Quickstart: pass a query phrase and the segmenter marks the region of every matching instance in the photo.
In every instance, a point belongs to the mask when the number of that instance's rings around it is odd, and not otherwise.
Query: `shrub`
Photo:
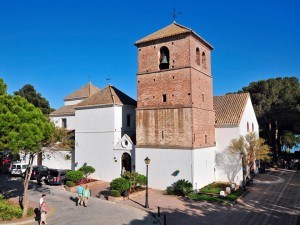
[[[141,186],[145,186],[146,184],[146,176],[139,174],[137,178],[137,184]]]
[[[127,179],[130,183],[131,187],[135,187],[137,185],[137,181],[139,174],[136,172],[132,172],[128,171],[124,173],[123,178]]]
[[[27,212],[27,216],[32,216],[34,213],[34,209],[31,207],[30,207]]]
[[[86,179],[90,174],[91,174],[95,172],[95,171],[94,167],[85,165],[81,167],[78,171],[81,171],[84,175]]]
[[[120,197],[121,195],[121,193],[117,190],[111,190],[110,192],[110,196],[116,197]]]
[[[130,183],[127,179],[123,178],[117,178],[113,180],[110,184],[111,190],[117,190],[121,193],[126,190],[129,190],[130,188]]]
[[[0,201],[0,217],[1,217],[3,221],[11,220],[15,217],[17,218],[21,218],[22,216],[22,210],[19,205],[14,204],[9,202],[9,201],[3,199],[3,197]]]
[[[194,192],[193,191],[193,189],[192,182],[191,184],[188,180],[182,179],[181,179],[171,185],[172,186],[167,187],[167,194],[172,194],[182,196],[184,197],[190,193]]]
[[[75,185],[76,184],[72,181],[67,181],[66,184],[67,187],[74,187]]]
[[[66,175],[67,179],[68,180],[74,182],[74,183],[80,181],[83,177],[83,173],[80,171],[69,171],[69,173],[68,171]]]

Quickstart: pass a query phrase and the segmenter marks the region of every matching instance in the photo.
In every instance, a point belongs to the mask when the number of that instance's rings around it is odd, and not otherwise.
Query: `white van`
[[[11,175],[19,175],[23,176],[25,173],[28,166],[28,164],[24,163],[13,163],[11,169]]]

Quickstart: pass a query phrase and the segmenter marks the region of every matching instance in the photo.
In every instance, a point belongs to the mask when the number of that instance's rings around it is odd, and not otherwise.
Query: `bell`
[[[161,63],[162,64],[168,64],[167,56],[164,55],[162,58]]]

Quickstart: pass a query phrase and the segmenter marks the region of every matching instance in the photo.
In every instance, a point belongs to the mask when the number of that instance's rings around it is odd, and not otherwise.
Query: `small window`
[[[252,123],[252,132],[254,132],[254,123]]]
[[[206,68],[206,56],[204,52],[202,54],[202,64],[203,68]]]
[[[196,61],[197,65],[200,65],[200,52],[199,48],[196,48]]]
[[[166,94],[163,94],[163,102],[166,102],[167,101],[167,97]]]
[[[205,144],[207,144],[207,135],[205,135]]]
[[[247,122],[247,132],[249,132],[249,122]]]
[[[68,119],[64,118],[62,120],[62,128],[67,128],[67,120]]]
[[[202,99],[203,103],[205,99],[204,97],[204,94],[202,94]]]
[[[127,116],[127,127],[131,127],[131,116],[133,115],[129,114]]]

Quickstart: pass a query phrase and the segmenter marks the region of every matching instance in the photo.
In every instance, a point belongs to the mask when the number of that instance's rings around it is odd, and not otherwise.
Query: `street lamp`
[[[144,161],[145,161],[146,167],[146,197],[145,208],[149,208],[148,199],[148,166],[150,163],[150,159],[147,157],[149,156],[147,156]]]

